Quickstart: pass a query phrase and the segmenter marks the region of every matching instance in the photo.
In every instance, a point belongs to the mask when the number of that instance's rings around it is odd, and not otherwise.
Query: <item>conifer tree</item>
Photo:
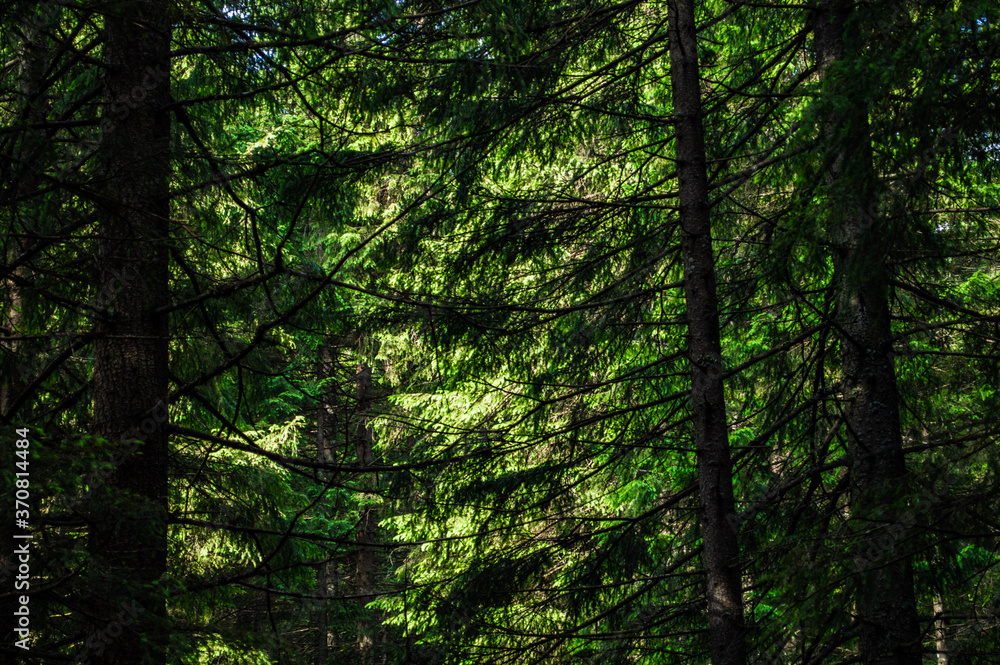
[[[691,366],[691,397],[697,464],[702,541],[712,665],[742,665],[746,662],[740,554],[737,538],[735,505],[733,495],[733,468],[728,438],[728,420],[725,400],[710,209],[701,97],[701,82],[693,0],[678,0],[670,6],[671,75],[677,147],[676,153],[679,196],[684,288],[686,305],[688,362]]]
[[[832,112],[826,132],[829,145],[827,186],[831,189],[831,230],[837,286],[836,319],[840,339],[845,419],[849,442],[852,518],[873,523],[883,519],[891,524],[899,520],[892,507],[899,505],[899,480],[906,472],[900,428],[899,400],[892,358],[892,339],[885,249],[872,241],[879,220],[866,218],[875,190],[866,107],[856,102],[856,106],[840,105],[845,110]],[[860,633],[861,660],[867,665],[915,665],[921,661],[920,635],[910,559],[906,557],[865,572],[858,582],[856,599]],[[822,5],[816,16],[816,56],[822,73],[848,58],[844,34],[851,17],[850,3],[832,0]],[[843,94],[836,87],[839,81],[831,76],[827,81],[829,95]]]
[[[166,662],[166,607],[162,589],[156,588],[167,568],[168,454],[168,324],[162,309],[169,301],[170,207],[169,203],[170,121],[167,106],[170,96],[171,3],[161,0],[137,3],[120,2],[107,7],[103,35],[103,91],[99,156],[103,180],[96,194],[99,220],[96,228],[101,289],[120,289],[114,302],[102,316],[94,341],[93,408],[93,433],[107,444],[106,450],[118,464],[102,491],[117,508],[105,504],[89,516],[89,572],[94,583],[91,615],[95,631],[103,632],[132,600],[139,606],[136,621],[106,647],[104,663]]]
[[[40,661],[527,663],[894,663],[945,656],[952,664],[990,662],[995,645],[998,392],[996,215],[997,9],[984,0],[817,5],[628,2],[282,2],[16,5],[0,71],[3,254],[3,417],[33,433],[32,482],[32,585],[32,657]],[[152,20],[161,36],[134,27]]]

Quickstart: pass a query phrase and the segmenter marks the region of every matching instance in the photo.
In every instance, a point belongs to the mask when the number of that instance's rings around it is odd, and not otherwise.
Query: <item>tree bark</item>
[[[315,619],[316,640],[314,661],[316,665],[325,665],[329,657],[329,651],[333,641],[333,635],[329,628],[327,598],[329,598],[329,587],[332,576],[331,563],[325,560],[319,563],[316,572],[316,586],[319,599]],[[317,457],[320,462],[331,462],[330,447],[327,440],[327,432],[330,428],[331,402],[328,390],[324,389],[317,411]],[[329,378],[332,374],[332,354],[329,347],[321,347],[318,376],[321,381]],[[327,481],[329,472],[320,470],[318,474],[321,480]]]
[[[835,214],[832,242],[836,290],[836,319],[839,335],[850,464],[851,514],[855,519],[899,523],[899,511],[893,509],[902,486],[899,481],[906,473],[900,426],[899,400],[892,356],[892,339],[885,254],[870,226],[879,224],[870,213],[875,183],[867,108],[851,108],[833,113],[828,120],[827,137],[834,151],[828,164],[827,185],[832,195],[827,207]],[[910,558],[891,553],[859,574],[856,601],[860,630],[860,655],[864,665],[918,665],[921,661],[920,635]],[[845,57],[844,28],[854,5],[847,0],[826,0],[819,8],[815,30],[816,51],[822,74]],[[828,86],[827,94],[840,93]]]
[[[711,659],[712,665],[745,665],[746,654],[737,524],[725,402],[715,273],[708,194],[708,184],[693,0],[675,0],[668,9],[672,88],[675,116],[677,168],[679,183],[688,349],[692,378],[691,396],[696,443],[699,492]]]
[[[942,618],[945,610],[944,605],[944,595],[942,591],[938,591],[935,595],[933,604],[933,608],[935,616],[935,639],[936,659],[938,665],[948,665],[949,661],[949,657],[947,643],[947,628],[945,619]]]
[[[363,665],[370,665],[374,662],[375,654],[373,629],[365,607],[373,599],[374,583],[375,548],[371,546],[375,541],[375,532],[378,516],[377,509],[370,505],[364,505],[361,510],[360,520],[356,538],[358,549],[356,576],[356,592],[360,609],[358,629],[359,662]],[[369,466],[374,462],[372,431],[367,422],[373,396],[371,369],[368,365],[362,364],[357,367],[356,379],[358,422],[355,437],[357,462],[361,467]],[[371,491],[377,487],[374,475],[366,472],[361,479],[364,489]]]
[[[104,178],[98,226],[98,253],[101,287],[118,294],[97,328],[92,382],[94,434],[106,440],[114,470],[94,496],[106,497],[92,513],[89,538],[90,570],[94,585],[93,631],[104,631],[117,620],[123,631],[103,649],[102,664],[165,663],[167,637],[165,595],[154,585],[166,571],[168,470],[167,466],[168,320],[155,311],[168,303],[169,200],[168,196],[170,120],[165,108],[169,100],[170,26],[168,3],[164,0],[119,0],[104,7],[103,54],[105,73],[99,156]],[[138,606],[136,619],[126,624],[118,620],[122,607]]]

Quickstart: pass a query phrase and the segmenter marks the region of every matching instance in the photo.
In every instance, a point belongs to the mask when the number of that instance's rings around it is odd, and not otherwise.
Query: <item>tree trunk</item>
[[[104,7],[104,93],[99,154],[104,178],[98,228],[98,253],[101,288],[119,292],[100,324],[94,345],[93,394],[94,434],[106,440],[114,471],[94,494],[106,498],[92,515],[89,543],[95,631],[105,631],[116,621],[122,632],[103,648],[102,664],[164,663],[167,639],[165,597],[154,585],[166,571],[168,471],[167,467],[168,317],[155,311],[168,303],[169,200],[168,195],[170,122],[165,107],[169,100],[170,26],[167,1],[161,0],[116,1]],[[123,606],[138,606],[136,619],[125,624],[118,619]]]
[[[330,561],[321,561],[317,567],[316,574],[316,586],[319,599],[315,619],[316,640],[314,661],[316,665],[325,665],[329,657],[329,650],[333,643],[333,635],[329,628],[327,599],[328,599],[332,568]],[[327,440],[327,431],[334,428],[330,427],[331,403],[328,390],[324,388],[317,411],[317,457],[320,462],[331,462],[330,447]],[[321,347],[318,378],[322,381],[332,376],[332,355],[329,347]],[[322,470],[317,473],[324,482],[328,479],[328,472]]]
[[[373,629],[365,607],[371,601],[374,588],[374,560],[375,548],[371,546],[375,541],[375,530],[378,518],[377,509],[370,505],[364,505],[361,510],[360,520],[357,533],[358,555],[356,573],[356,593],[360,607],[360,615],[358,627],[359,662],[363,665],[372,665],[375,655]],[[372,431],[367,422],[368,416],[372,401],[372,386],[371,367],[362,363],[357,369],[356,380],[358,421],[355,439],[357,462],[362,467],[371,465],[373,461],[373,444]],[[374,490],[377,483],[373,474],[367,473],[362,476],[362,484],[365,490]]]
[[[933,608],[935,615],[935,645],[937,665],[948,665],[949,661],[946,634],[946,623],[943,617],[944,611],[944,593],[940,591],[935,594],[933,604]]]
[[[673,100],[675,113],[677,169],[679,181],[688,347],[692,378],[691,396],[696,441],[701,523],[712,665],[745,665],[746,657],[738,541],[725,401],[715,274],[708,195],[708,186],[693,0],[675,0],[669,7],[669,30]]]
[[[855,519],[899,523],[899,515],[892,508],[901,490],[899,479],[906,474],[899,417],[899,401],[892,358],[892,342],[885,256],[868,224],[879,224],[870,215],[875,179],[872,163],[867,108],[853,108],[834,113],[829,119],[827,137],[834,149],[827,176],[827,185],[833,195],[827,204],[837,217],[832,232],[837,299],[837,313],[851,470],[851,514]],[[920,635],[910,559],[891,552],[869,570],[861,571],[856,593],[862,663],[866,665],[918,665],[921,661]],[[853,5],[847,0],[826,0],[818,11],[815,38],[821,73],[845,57],[844,27]],[[840,91],[827,89],[833,95]]]

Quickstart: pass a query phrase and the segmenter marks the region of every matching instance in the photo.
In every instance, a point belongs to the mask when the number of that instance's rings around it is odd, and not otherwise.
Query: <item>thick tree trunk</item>
[[[375,541],[375,532],[378,516],[376,508],[369,505],[362,507],[356,540],[358,548],[356,575],[356,593],[361,612],[358,625],[359,662],[363,665],[369,665],[374,662],[375,653],[373,628],[365,607],[372,599],[374,584],[375,548],[371,546]],[[372,431],[367,422],[373,396],[371,369],[368,365],[358,365],[356,379],[358,422],[355,435],[357,462],[362,467],[373,464],[373,444]],[[376,489],[375,477],[371,474],[364,474],[362,482],[366,490]]]
[[[700,82],[693,0],[676,0],[669,7],[671,76],[675,116],[677,168],[679,180],[685,293],[688,331],[688,350],[692,376],[692,404],[696,441],[701,523],[712,665],[745,665],[746,655],[738,540],[724,392],[719,324],[700,90]]]
[[[103,509],[92,515],[89,543],[94,600],[93,630],[105,631],[117,620],[122,633],[107,644],[100,662],[107,664],[165,663],[166,615],[164,596],[153,586],[166,571],[167,537],[167,457],[168,325],[166,316],[155,311],[168,303],[169,200],[168,195],[170,121],[165,108],[169,99],[170,27],[168,4],[165,0],[119,0],[104,7],[104,59],[105,71],[100,153],[104,179],[98,230],[101,288],[119,291],[98,329],[99,338],[94,342],[93,398],[94,434],[107,440],[114,471],[95,495],[102,498]],[[136,620],[122,623],[119,613],[132,602],[138,606]]]
[[[851,513],[855,519],[897,523],[899,516],[891,511],[900,488],[899,479],[906,474],[900,426],[899,401],[892,358],[892,339],[884,249],[868,226],[879,222],[869,214],[875,180],[872,164],[867,108],[857,108],[836,112],[829,120],[827,134],[833,153],[826,180],[831,193],[828,205],[837,220],[832,231],[837,294],[837,313],[851,469]],[[910,558],[888,553],[885,561],[874,562],[869,570],[860,571],[856,601],[860,631],[860,655],[864,665],[918,665],[921,661],[920,635]],[[853,5],[847,0],[826,0],[818,11],[815,36],[817,56],[822,73],[846,56],[843,31]]]

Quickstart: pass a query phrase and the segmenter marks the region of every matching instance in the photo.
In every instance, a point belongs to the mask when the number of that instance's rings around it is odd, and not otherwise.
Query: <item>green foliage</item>
[[[258,2],[223,4],[175,3],[171,45],[169,305],[169,423],[168,565],[159,587],[167,598],[168,663],[677,663],[706,662],[708,650],[677,193],[676,135],[665,2]],[[727,405],[749,646],[768,662],[837,663],[857,657],[854,599],[865,569],[902,556],[912,561],[919,614],[929,618],[944,603],[948,646],[970,663],[987,662],[999,613],[996,544],[998,365],[997,19],[994,2],[874,2],[856,6],[845,32],[847,54],[820,77],[815,67],[814,18],[808,8],[699,3],[699,45]],[[108,291],[95,220],[107,205],[101,185],[103,15],[84,3],[43,10],[18,2],[4,17],[0,152],[4,257],[1,358],[3,418],[32,430],[32,523],[39,541],[32,627],[38,658],[73,658],[86,647],[95,582],[88,515],[134,516],[144,508],[109,485],[125,442],[92,437],[93,343],[117,297]],[[891,309],[892,354],[908,475],[882,513],[908,516],[901,524],[866,523],[851,512],[849,451],[836,285],[844,279],[879,282]],[[846,218],[864,226],[859,252],[842,276],[837,232]],[[25,47],[34,16],[44,24],[45,54]],[[373,373],[370,402],[360,396],[359,365]],[[842,151],[861,126],[872,149]],[[373,468],[361,458],[370,427]],[[15,481],[10,464],[0,470],[6,488]],[[362,516],[378,516],[366,537]]]

